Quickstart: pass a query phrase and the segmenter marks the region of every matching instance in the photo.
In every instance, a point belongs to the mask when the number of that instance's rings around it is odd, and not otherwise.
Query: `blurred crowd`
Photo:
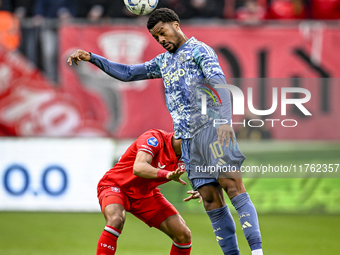
[[[340,19],[340,0],[184,0],[159,0],[158,7],[167,7],[175,10],[179,15],[181,19],[204,18],[237,19],[244,19],[251,15],[255,16],[259,19]],[[0,10],[5,10],[16,14],[19,19],[27,17],[43,18],[58,18],[65,20],[72,17],[81,18],[87,18],[91,21],[104,18],[136,18],[136,15],[131,14],[125,7],[123,0],[0,0],[2,3]]]
[[[91,23],[105,22],[115,18],[139,18],[139,16],[130,13],[125,6],[123,0],[0,0],[0,44],[10,50],[19,49],[25,56],[39,67],[53,81],[58,82],[57,63],[57,45],[58,27],[60,23],[67,22],[75,18],[81,18]],[[272,19],[279,20],[306,19],[320,19],[333,20],[340,19],[340,0],[159,0],[158,7],[170,7],[180,16],[181,20],[210,19],[230,20],[241,21],[247,24],[258,24],[265,20]]]

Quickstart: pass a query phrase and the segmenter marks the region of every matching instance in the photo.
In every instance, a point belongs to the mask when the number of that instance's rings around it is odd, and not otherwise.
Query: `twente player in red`
[[[112,255],[116,253],[117,240],[123,228],[126,216],[126,212],[129,212],[150,226],[157,228],[166,234],[173,240],[170,255],[186,255],[190,254],[191,248],[191,233],[184,220],[172,204],[162,195],[156,187],[171,180],[176,181],[182,184],[187,184],[179,177],[185,172],[184,163],[179,165],[179,161],[181,154],[181,139],[174,139],[173,134],[161,130],[153,129],[141,135],[126,151],[112,169],[107,172],[99,182],[98,187],[98,196],[101,209],[106,219],[106,225],[99,239],[97,247],[97,255]],[[186,201],[200,197],[199,193],[194,191],[187,191],[191,195],[183,200]]]

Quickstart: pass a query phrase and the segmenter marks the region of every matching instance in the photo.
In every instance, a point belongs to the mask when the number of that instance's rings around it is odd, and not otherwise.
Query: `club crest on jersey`
[[[182,52],[181,52],[178,57],[178,60],[180,63],[185,61],[186,59],[186,54]]]
[[[158,140],[154,137],[150,137],[152,138],[147,139],[147,144],[152,145],[150,146],[156,147],[158,144]]]
[[[178,167],[181,171],[185,170],[185,163],[183,161],[179,161],[181,162],[178,162]]]
[[[111,187],[111,189],[113,192],[120,193],[120,188],[116,187]]]

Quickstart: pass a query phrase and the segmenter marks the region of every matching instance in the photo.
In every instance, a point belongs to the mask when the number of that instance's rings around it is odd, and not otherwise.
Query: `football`
[[[156,7],[158,3],[158,0],[124,0],[124,2],[128,10],[133,13],[137,15],[145,15],[151,13]]]

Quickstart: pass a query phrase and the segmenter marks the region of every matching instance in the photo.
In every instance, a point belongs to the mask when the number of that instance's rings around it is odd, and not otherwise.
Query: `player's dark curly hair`
[[[173,10],[166,8],[159,8],[152,12],[148,19],[147,26],[148,30],[152,29],[157,23],[162,22],[167,23],[176,21],[180,24],[180,20],[178,16]]]

